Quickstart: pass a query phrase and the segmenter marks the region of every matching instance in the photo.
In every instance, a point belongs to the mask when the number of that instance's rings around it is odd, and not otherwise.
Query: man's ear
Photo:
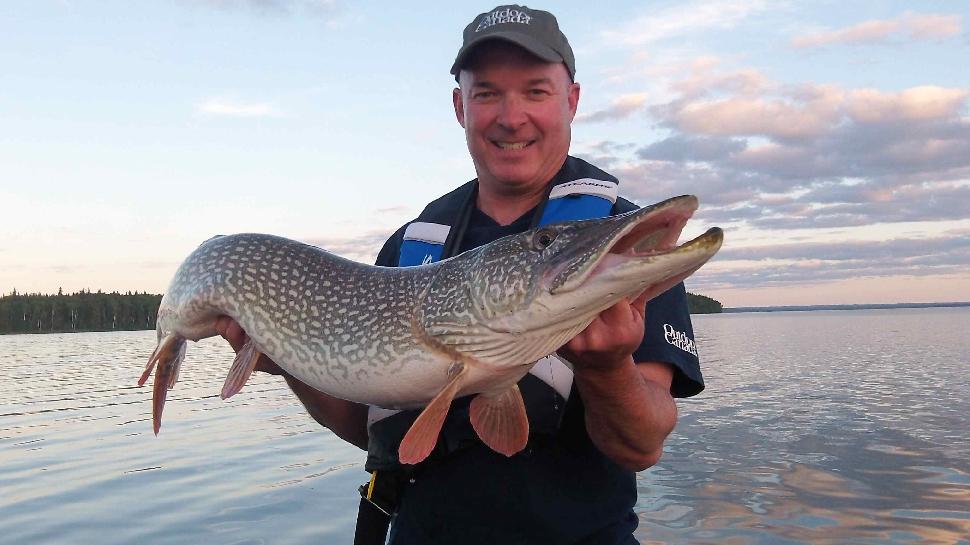
[[[464,108],[461,90],[460,88],[453,88],[453,101],[455,112],[456,117],[460,125],[464,128],[465,126],[465,119]]]
[[[580,94],[580,83],[571,83],[568,89],[567,96],[567,100],[571,115],[571,120],[576,115]]]

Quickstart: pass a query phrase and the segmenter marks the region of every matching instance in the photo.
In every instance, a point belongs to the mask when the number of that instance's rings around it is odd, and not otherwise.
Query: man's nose
[[[525,124],[528,120],[526,108],[521,98],[513,96],[505,96],[501,103],[497,122],[504,128],[511,130],[515,130]]]

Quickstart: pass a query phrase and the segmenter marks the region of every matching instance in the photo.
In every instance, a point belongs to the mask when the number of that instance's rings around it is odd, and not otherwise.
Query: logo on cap
[[[529,25],[532,17],[524,12],[513,8],[506,8],[504,9],[498,9],[485,15],[479,23],[475,31],[476,33],[498,24],[517,23]]]

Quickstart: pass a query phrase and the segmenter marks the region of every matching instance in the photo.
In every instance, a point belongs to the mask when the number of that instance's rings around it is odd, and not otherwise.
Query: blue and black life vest
[[[406,226],[397,262],[399,266],[415,266],[430,263],[455,255],[460,246],[477,193],[477,181],[472,181],[429,204],[414,222]],[[617,200],[618,182],[616,178],[578,158],[568,157],[565,164],[550,184],[546,197],[537,209],[531,227],[564,221],[599,218],[610,215]],[[571,369],[554,354],[541,359],[519,383],[529,418],[531,433],[554,433],[559,427],[572,386],[573,376]],[[371,407],[368,416],[369,448],[367,470],[386,470],[399,466],[397,451],[399,443],[420,410],[400,411]],[[468,422],[468,404],[472,395],[455,401],[442,429],[438,448],[452,451],[478,439]]]

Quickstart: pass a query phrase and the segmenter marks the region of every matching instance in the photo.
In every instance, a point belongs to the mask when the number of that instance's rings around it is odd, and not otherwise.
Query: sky
[[[349,2],[342,0],[160,0],[155,2],[37,0],[0,3],[0,292],[164,291],[179,262],[201,242],[217,234],[260,231],[302,240],[359,261],[372,261],[386,237],[434,198],[476,176],[450,100],[455,82],[449,73],[465,24],[494,5],[475,2]],[[582,92],[570,151],[617,175],[623,195],[645,205],[679,194],[697,194],[702,205],[685,230],[684,239],[716,225],[726,230],[723,250],[686,282],[689,290],[716,298],[726,306],[970,301],[970,2],[697,0],[693,1],[618,1],[564,1],[530,6],[553,10],[574,49]]]

